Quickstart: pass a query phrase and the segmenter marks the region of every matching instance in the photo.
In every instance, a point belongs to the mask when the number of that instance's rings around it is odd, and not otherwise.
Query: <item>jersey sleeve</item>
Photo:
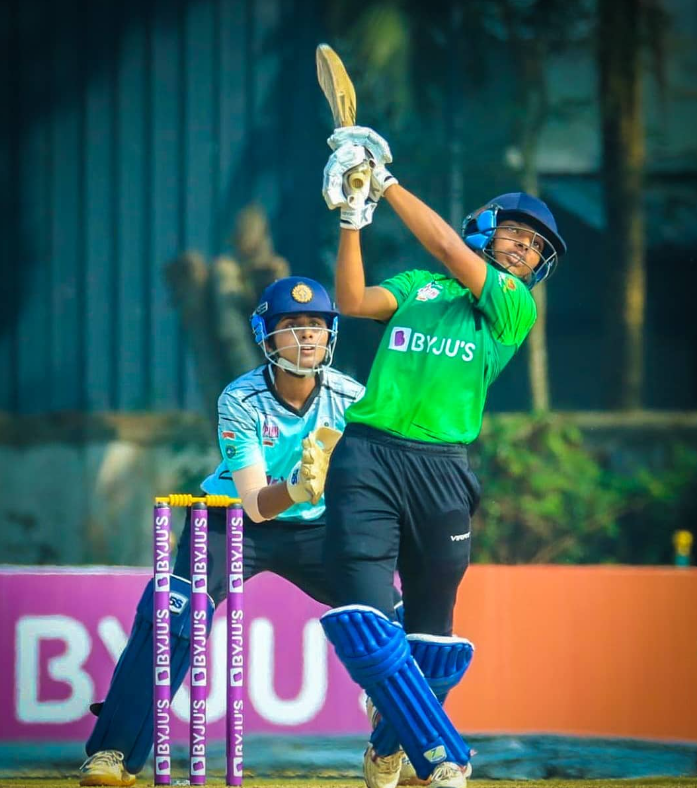
[[[379,286],[389,290],[395,297],[400,307],[413,290],[422,286],[433,280],[433,273],[422,270],[411,270],[396,275],[381,282]]]
[[[513,346],[518,349],[531,329],[537,317],[536,304],[528,288],[517,278],[498,270],[492,266],[488,266],[486,280],[479,300],[474,302],[475,308],[482,313],[491,327],[494,338],[503,345]]]
[[[265,464],[257,430],[257,421],[253,410],[246,405],[232,391],[226,390],[220,396],[218,404],[218,437],[219,445],[224,462],[231,473],[257,463]]]

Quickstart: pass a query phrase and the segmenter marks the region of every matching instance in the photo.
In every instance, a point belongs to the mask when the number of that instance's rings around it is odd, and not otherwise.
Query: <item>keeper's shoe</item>
[[[369,744],[365,752],[363,762],[363,769],[364,777],[367,788],[397,788],[400,777],[402,762],[404,753],[401,749],[389,756],[378,756]]]
[[[463,766],[450,762],[444,762],[439,764],[431,775],[430,780],[427,784],[430,788],[466,788],[467,782],[467,778],[472,774],[472,768],[470,763]]]
[[[124,757],[121,752],[114,750],[103,750],[92,755],[83,763],[79,770],[81,774],[80,786],[111,786],[124,787],[133,786],[136,781],[136,776],[128,772],[123,763]]]

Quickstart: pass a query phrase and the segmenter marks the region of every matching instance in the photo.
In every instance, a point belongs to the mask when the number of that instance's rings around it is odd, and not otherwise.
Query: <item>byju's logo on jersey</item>
[[[432,282],[431,282],[417,291],[416,300],[421,301],[427,301],[432,300],[438,297],[442,291],[442,286]]]
[[[418,353],[422,352],[438,356],[442,354],[451,358],[459,357],[462,361],[469,362],[473,360],[476,347],[476,343],[455,338],[440,337],[436,335],[430,335],[415,331],[409,327],[393,327],[389,340],[388,349],[403,352],[409,351]]]
[[[412,330],[411,328],[401,327],[394,327],[391,333],[388,349],[397,350],[402,352],[406,352],[408,348]]]

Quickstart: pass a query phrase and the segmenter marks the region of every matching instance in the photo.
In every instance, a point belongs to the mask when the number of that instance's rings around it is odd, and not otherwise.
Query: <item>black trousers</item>
[[[331,606],[333,602],[327,580],[323,556],[323,547],[326,531],[324,521],[308,523],[273,520],[256,523],[245,516],[243,526],[243,569],[245,581],[264,571],[272,572],[286,579],[320,603]],[[208,591],[217,606],[226,596],[226,517],[224,508],[212,507],[208,511]],[[190,509],[187,509],[184,527],[179,541],[173,574],[190,579]]]
[[[453,611],[458,587],[468,567],[470,556],[470,522],[479,500],[479,482],[469,466],[465,447],[451,444],[431,444],[404,439],[363,425],[350,424],[333,453],[325,489],[327,532],[325,543],[325,555],[331,593],[336,605],[362,604],[371,606],[392,617],[392,587],[394,572],[398,571],[401,579],[406,631],[445,636],[452,635]]]

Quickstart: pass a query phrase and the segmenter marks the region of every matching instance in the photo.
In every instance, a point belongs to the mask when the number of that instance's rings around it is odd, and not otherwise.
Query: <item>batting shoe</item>
[[[402,761],[398,783],[398,786],[422,786],[429,785],[429,779],[425,780],[420,779],[417,775],[413,765],[406,754],[402,752]]]
[[[83,763],[79,770],[82,775],[79,786],[118,786],[122,787],[133,786],[136,781],[136,776],[128,772],[123,764],[124,756],[121,752],[114,750],[103,750],[92,755]]]
[[[438,765],[432,774],[429,782],[427,782],[429,788],[466,788],[467,782],[467,778],[472,774],[472,768],[470,763],[463,766],[450,762],[445,762]]]
[[[378,756],[370,744],[365,752],[363,762],[363,772],[367,788],[397,788],[400,776],[403,754],[401,749],[389,756]]]

